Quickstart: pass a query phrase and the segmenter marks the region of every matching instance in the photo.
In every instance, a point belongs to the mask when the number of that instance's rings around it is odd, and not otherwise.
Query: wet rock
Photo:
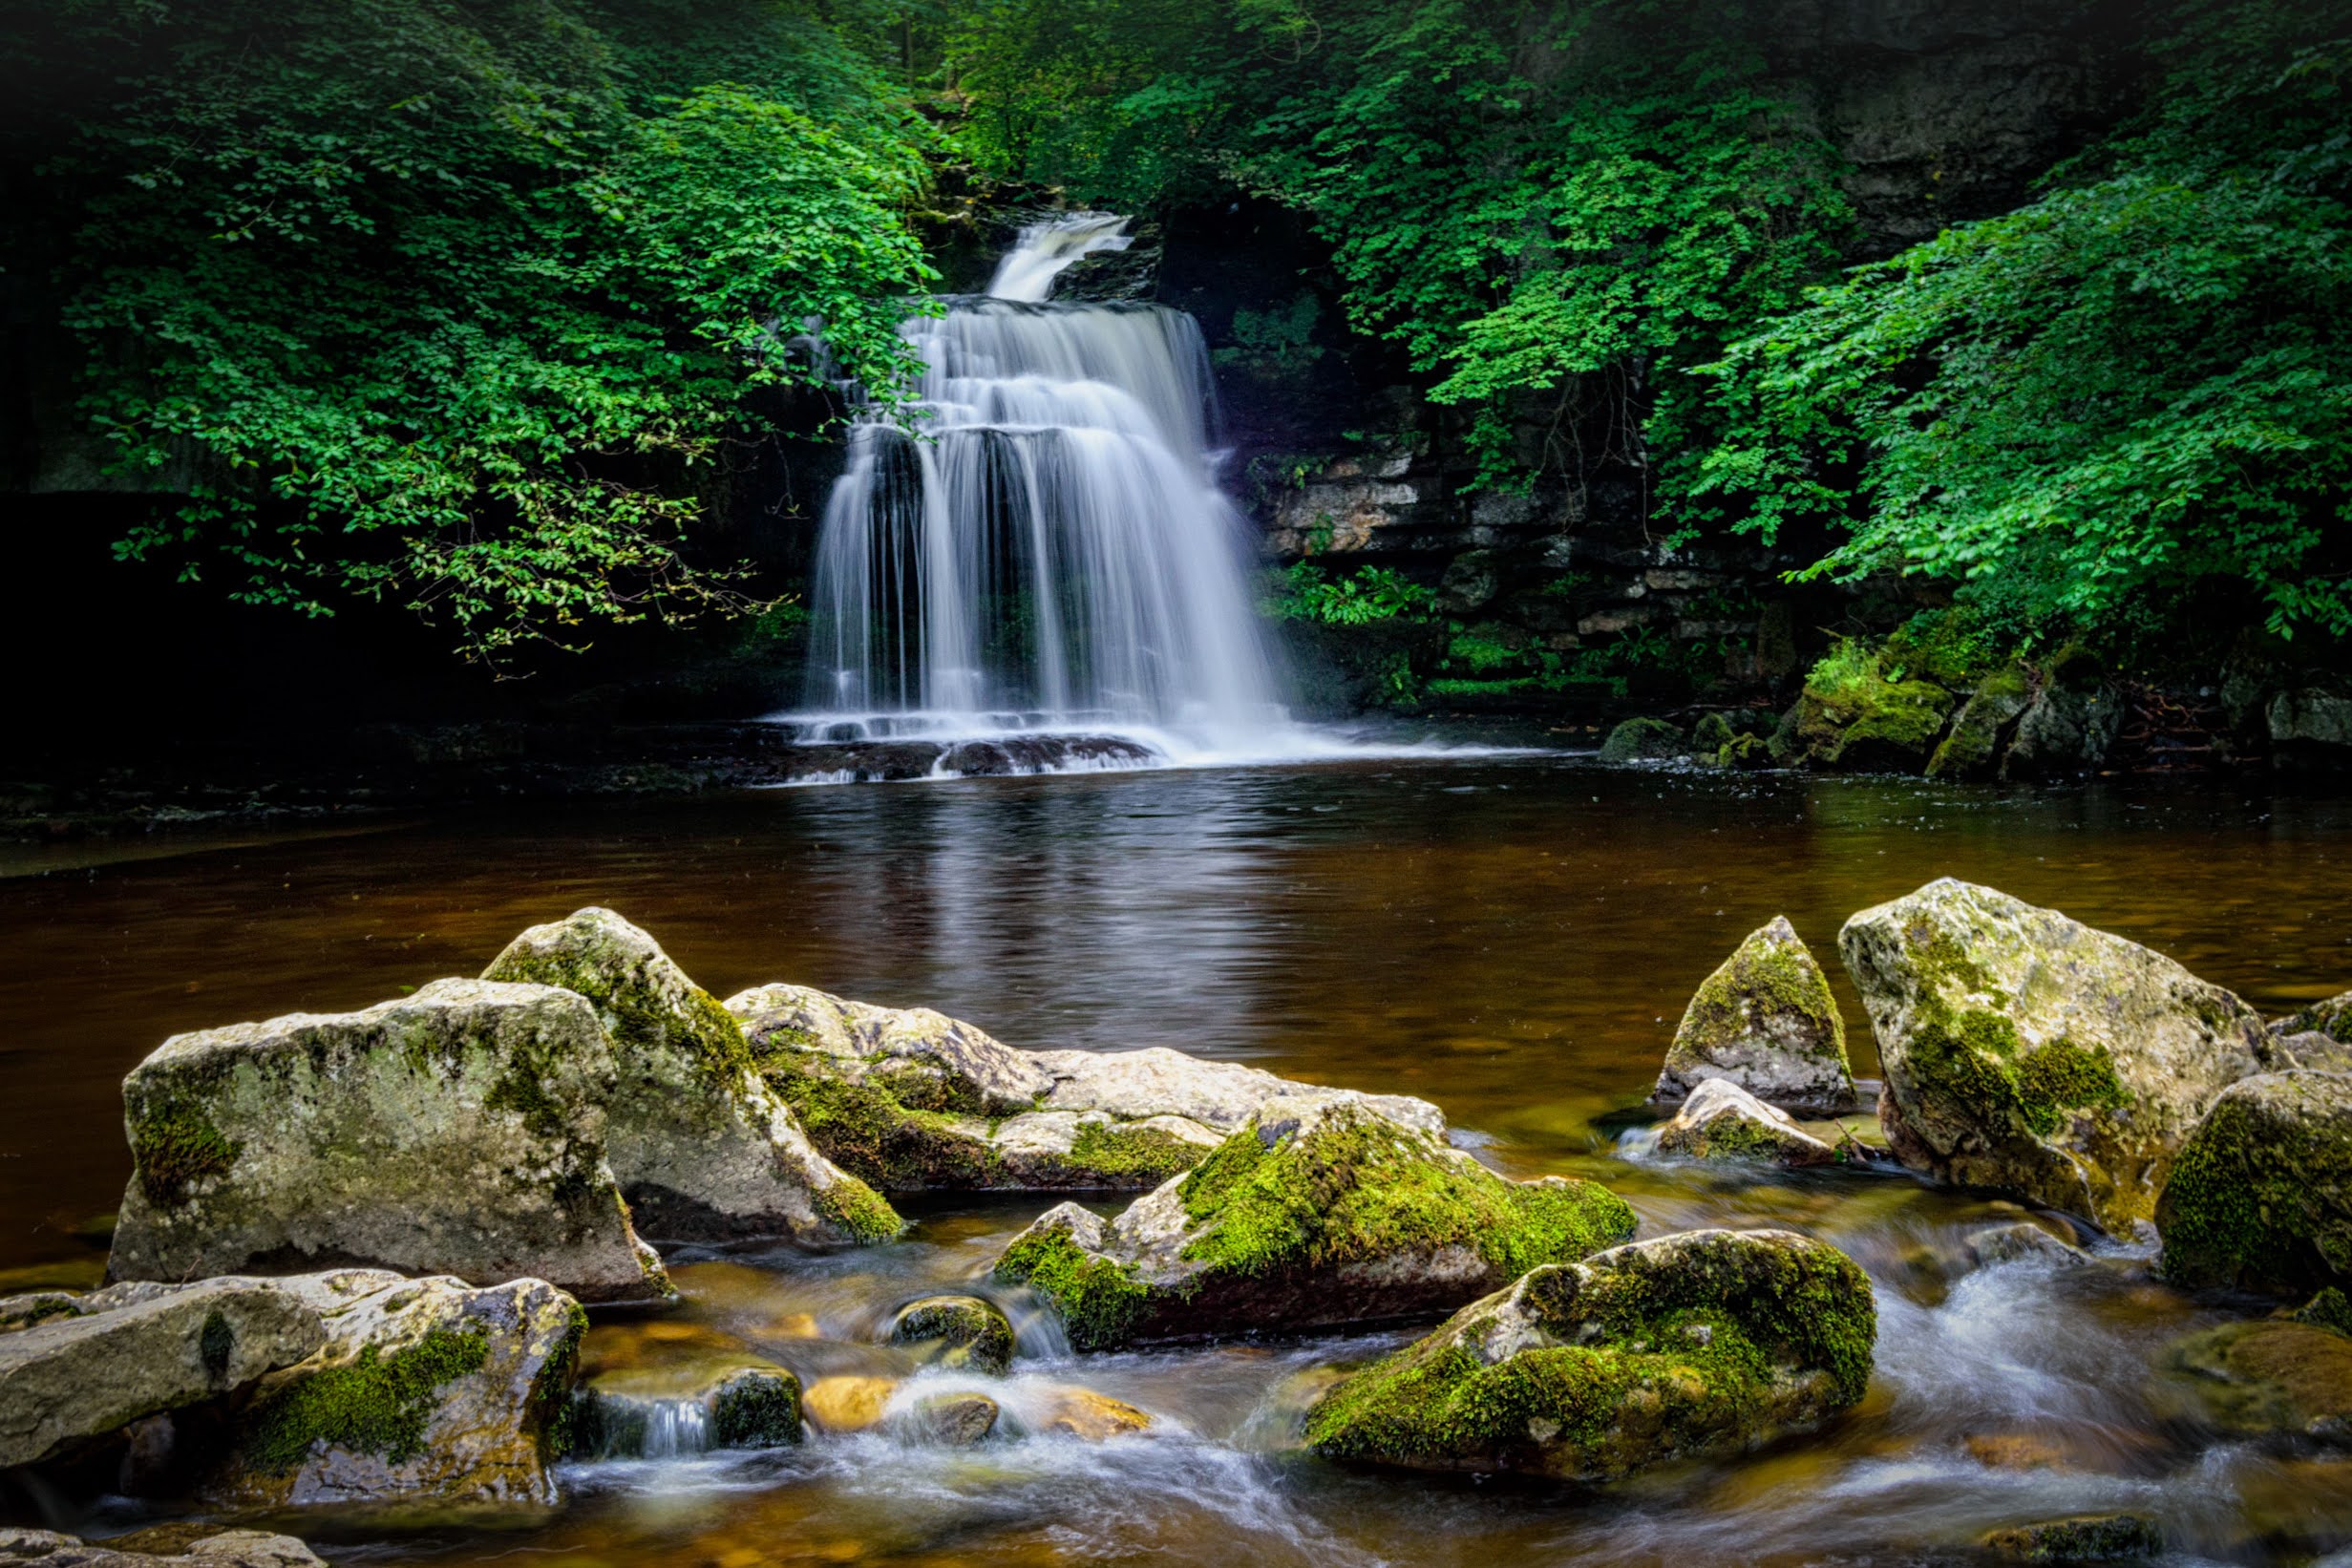
[[[2003,737],[2028,707],[2033,689],[2026,670],[2013,664],[1982,679],[1954,716],[1950,730],[1927,761],[1925,775],[1939,779],[1987,779],[1997,772]]]
[[[328,1568],[299,1538],[251,1530],[224,1529],[218,1524],[162,1527],[95,1544],[51,1531],[0,1528],[0,1563],[37,1562],[45,1568],[161,1568],[172,1563],[189,1568]]]
[[[853,1375],[837,1375],[820,1378],[807,1385],[802,1393],[802,1409],[808,1420],[821,1431],[837,1434],[866,1430],[879,1424],[899,1385],[893,1378]]]
[[[2015,1472],[2073,1469],[2066,1451],[2049,1439],[2029,1432],[1970,1434],[1963,1439],[1963,1449],[1971,1458],[1989,1469]]]
[[[2279,1434],[2341,1442],[2352,1440],[2352,1338],[2328,1328],[2281,1318],[2228,1324],[2187,1337],[2170,1347],[2163,1360],[2164,1387],[2176,1404],[2187,1405],[2221,1430],[2243,1435]]]
[[[2042,682],[2017,721],[2014,734],[2001,761],[2000,775],[2003,780],[2032,780],[2076,776],[2103,762],[2121,726],[2125,704],[2121,693],[2106,682],[2099,662],[2078,648],[2066,648],[2052,657],[2044,667]]]
[[[1872,1018],[1886,1076],[1878,1111],[1892,1149],[1905,1163],[1956,1183],[2011,1191],[2051,1209],[2087,1215],[2108,1230],[2127,1234],[2154,1212],[2156,1193],[2181,1142],[2221,1089],[2259,1069],[2260,1022],[2240,999],[2147,948],[1987,888],[1946,879],[1851,918],[1840,934],[1844,959]]]
[[[1985,1548],[2010,1560],[2042,1563],[2092,1563],[2147,1559],[2162,1554],[2163,1536],[2154,1519],[2133,1513],[2077,1516],[1993,1532],[1984,1537]]]
[[[1704,982],[1687,1006],[1664,1061],[1653,1096],[1661,1104],[1676,1104],[1710,1078],[1727,1080],[1769,1105],[1812,1114],[1835,1114],[1857,1108],[1841,1019],[1825,975],[1788,920],[1778,917],[1745,939],[1735,952]]]
[[[620,1071],[609,1104],[607,1137],[611,1168],[646,1233],[679,1240],[713,1241],[776,1236],[816,1245],[880,1240],[899,1232],[902,1222],[879,1195],[816,1152],[786,1106],[760,1078],[736,1017],[692,983],[648,935],[609,910],[592,907],[522,933],[490,964],[485,980],[558,985],[589,999],[610,1034]]]
[[[637,1239],[606,1158],[606,1109],[617,1080],[611,1045],[591,1007],[576,994],[540,985],[447,980],[355,1014],[289,1016],[173,1037],[132,1071],[124,1083],[125,1118],[135,1162],[110,1261],[117,1280],[175,1280],[349,1260],[490,1283],[526,1276],[544,1279],[586,1300],[646,1300],[669,1289],[658,1258]]]
[[[1887,771],[1918,772],[1941,733],[1955,700],[1946,689],[1926,681],[1889,682],[1874,665],[1833,667],[1833,661],[1825,660],[1809,677],[1797,702],[1785,716],[1769,741],[1772,759],[1786,765],[1851,772]]]
[[[1430,1136],[1389,1120],[1358,1101],[1316,1097],[1272,1101],[1192,1172],[1146,1195],[1111,1221],[1070,1202],[1049,1211],[1008,1245],[994,1266],[1000,1283],[1028,1285],[1058,1309],[1073,1345],[1084,1349],[1262,1331],[1290,1332],[1402,1319],[1457,1306],[1536,1264],[1581,1257],[1631,1235],[1635,1218],[1621,1200],[1594,1183],[1561,1178],[1510,1182]]]
[[[2009,1224],[1988,1227],[1970,1233],[1964,1242],[1970,1258],[1980,1268],[2019,1261],[2044,1261],[2077,1267],[2089,1261],[2086,1254],[2031,1221],[2020,1221]]]
[[[1706,1159],[1747,1158],[1771,1160],[1795,1168],[1837,1163],[1838,1150],[1804,1131],[1785,1112],[1756,1098],[1727,1077],[1703,1080],[1673,1119],[1660,1130],[1657,1146],[1663,1153]]]
[[[2281,1042],[2314,1032],[2333,1042],[2352,1043],[2352,990],[2320,1001],[2268,1026],[2274,1040]]]
[[[1692,745],[1683,731],[1668,722],[1654,718],[1639,717],[1623,721],[1614,728],[1604,741],[1600,752],[1600,761],[1618,763],[1645,760],[1663,760],[1687,755]]]
[[[2191,1134],[2172,1164],[2154,1217],[2164,1246],[2160,1266],[2168,1280],[2190,1286],[2232,1285],[2295,1295],[2352,1280],[2352,1075],[2298,1070],[2251,1077],[2224,1089]]]
[[[592,1374],[574,1396],[570,1413],[572,1451],[584,1457],[638,1457],[699,1451],[709,1449],[761,1449],[798,1443],[802,1434],[801,1387],[796,1375],[782,1367],[747,1355],[707,1354],[675,1359],[664,1365],[617,1368]]]
[[[985,1440],[995,1431],[1001,1412],[996,1401],[976,1393],[935,1394],[915,1402],[900,1423],[912,1439],[955,1447],[970,1446]]]
[[[181,1287],[116,1286],[82,1298],[52,1293],[31,1325],[0,1338],[0,1470],[51,1458],[78,1440],[103,1436],[140,1417],[217,1399],[315,1353],[326,1341],[318,1311],[268,1282],[218,1280]],[[0,1303],[0,1316],[32,1317],[20,1297]]]
[[[1786,1432],[1812,1428],[1861,1401],[1871,1369],[1876,1320],[1868,1277],[1837,1249],[1790,1232],[1710,1230],[1620,1246],[1582,1261],[1536,1268],[1509,1287],[1462,1309],[1426,1339],[1346,1378],[1316,1403],[1305,1424],[1308,1445],[1325,1457],[1418,1469],[1526,1472],[1582,1481],[1621,1477],[1676,1458],[1741,1451]]]
[[[1009,1366],[1014,1350],[1014,1332],[1004,1312],[992,1303],[974,1296],[934,1296],[906,1304],[895,1316],[889,1337],[893,1345],[929,1350],[942,1365],[1001,1374]]]
[[[1134,1407],[1086,1388],[1056,1389],[1037,1417],[1037,1430],[1043,1434],[1072,1437],[1087,1441],[1101,1441],[1148,1430],[1153,1418]]]
[[[482,1289],[447,1277],[410,1280],[384,1271],[350,1269],[286,1280],[284,1288],[320,1314],[328,1343],[310,1359],[265,1378],[235,1416],[222,1463],[202,1492],[217,1502],[261,1508],[385,1500],[548,1504],[559,1496],[552,1473],[586,1318],[576,1301],[543,1282],[526,1279]]]
[[[1758,771],[1772,768],[1775,764],[1768,737],[1752,734],[1738,734],[1723,744],[1712,755],[1712,766],[1728,771]]]
[[[1004,1120],[986,1136],[1002,1183],[1028,1190],[1147,1190],[1190,1168],[1223,1140],[1221,1134],[1189,1118],[1162,1114],[1122,1121],[1100,1111],[1037,1112]]]

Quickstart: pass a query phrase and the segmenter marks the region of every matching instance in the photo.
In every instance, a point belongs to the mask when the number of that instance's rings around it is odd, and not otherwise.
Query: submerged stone
[[[543,985],[446,980],[354,1014],[290,1016],[172,1037],[129,1074],[122,1091],[135,1167],[113,1242],[111,1271],[117,1280],[171,1280],[350,1261],[488,1283],[540,1277],[585,1300],[644,1300],[669,1290],[658,1258],[636,1237],[607,1159],[607,1107],[617,1088],[613,1048],[593,1010],[579,995]]]
[[[2012,1191],[2051,1209],[2087,1215],[2110,1231],[2126,1234],[2154,1213],[2157,1190],[2189,1130],[2225,1086],[2260,1069],[2264,1035],[2259,1020],[2240,999],[2147,948],[1991,889],[1946,879],[1851,918],[1840,936],[1844,958],[1872,1019],[1886,1077],[1878,1111],[1893,1151],[1907,1164],[1956,1183]]]
[[[1993,1532],[1983,1538],[1986,1549],[2014,1561],[2059,1564],[2092,1563],[2140,1560],[2160,1556],[2164,1545],[2161,1530],[2152,1518],[2132,1513],[2074,1516]]]
[[[1857,1107],[1840,1015],[1825,975],[1788,920],[1777,918],[1750,935],[1701,985],[1687,1006],[1663,1067],[1653,1097],[1664,1105],[1680,1102],[1708,1079],[1726,1079],[1773,1107],[1817,1114],[1836,1114]]]
[[[1146,1195],[1111,1221],[1070,1202],[1049,1211],[1006,1247],[994,1267],[999,1282],[1028,1285],[1058,1309],[1072,1344],[1083,1350],[1261,1331],[1293,1332],[1404,1319],[1448,1310],[1538,1264],[1585,1256],[1632,1234],[1635,1217],[1618,1197],[1591,1182],[1556,1177],[1523,1184],[1498,1176],[1465,1155],[1350,1100],[1275,1100],[1192,1172]]]
[[[918,1400],[897,1425],[913,1440],[964,1448],[985,1440],[995,1431],[1002,1411],[995,1400],[976,1393],[942,1393]]]
[[[2189,1286],[2228,1285],[2296,1295],[2352,1281],[2352,1075],[2296,1070],[2246,1078],[2223,1091],[2194,1128],[2172,1163],[2154,1218],[2164,1246],[2160,1267],[2169,1280]]]
[[[1703,1080],[1674,1118],[1659,1131],[1657,1148],[1663,1153],[1703,1159],[1766,1159],[1795,1168],[1839,1163],[1839,1150],[1803,1130],[1785,1112],[1756,1098],[1727,1078]]]
[[[1008,1367],[1014,1351],[1014,1332],[1003,1310],[985,1299],[970,1296],[934,1296],[906,1304],[895,1315],[889,1337],[892,1345],[929,1350],[943,1366],[1000,1373]]]
[[[2231,1324],[2187,1337],[2168,1348],[2161,1367],[2172,1404],[2191,1409],[2225,1431],[2246,1436],[2274,1435],[2343,1443],[2352,1440],[2352,1338],[2329,1328],[2284,1318]]]
[[[1087,1388],[1065,1388],[1052,1392],[1037,1418],[1037,1430],[1041,1434],[1077,1438],[1086,1441],[1101,1441],[1149,1430],[1153,1423],[1149,1414],[1133,1406]]]
[[[559,985],[589,999],[609,1030],[620,1070],[609,1106],[607,1139],[613,1171],[646,1233],[677,1240],[709,1241],[776,1236],[817,1245],[871,1242],[897,1234],[902,1223],[880,1196],[816,1152],[785,1104],[760,1080],[737,1018],[689,980],[647,934],[609,910],[592,907],[522,933],[491,964],[484,979]]]
[[[1968,1234],[1964,1243],[1971,1261],[1982,1268],[2012,1262],[2036,1261],[2081,1267],[2089,1261],[2087,1255],[2032,1221],[2018,1221],[2003,1225],[1987,1227]]]
[[[1310,1409],[1304,1432],[1310,1448],[1329,1458],[1417,1469],[1525,1472],[1576,1480],[1615,1479],[1676,1458],[1742,1451],[1787,1432],[1812,1428],[1860,1402],[1871,1372],[1876,1320],[1868,1277],[1836,1248],[1789,1232],[1706,1230],[1616,1247],[1579,1262],[1545,1266],[1458,1312],[1425,1339],[1344,1379]]]

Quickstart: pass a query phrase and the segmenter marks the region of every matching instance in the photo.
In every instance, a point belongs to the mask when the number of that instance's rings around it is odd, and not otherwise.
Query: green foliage
[[[346,595],[402,603],[447,624],[468,653],[492,657],[531,637],[576,641],[589,625],[744,606],[728,572],[690,562],[679,540],[756,390],[819,379],[790,324],[820,319],[835,361],[889,397],[907,358],[896,328],[904,297],[931,277],[902,215],[923,182],[922,126],[840,33],[781,0],[361,0],[349,4],[94,0],[0,23],[0,46],[49,84],[20,108],[41,131],[9,151],[27,181],[74,286],[64,316],[88,349],[85,409],[129,478],[186,494],[186,505],[122,540],[121,555],[171,559],[244,599],[327,614]]]
[[[1279,579],[1277,587],[1261,607],[1274,618],[1349,626],[1399,619],[1422,619],[1435,608],[1434,590],[1414,583],[1391,569],[1367,566],[1345,578],[1335,578],[1314,561],[1294,562]]]
[[[1236,309],[1232,326],[1236,346],[1218,349],[1211,357],[1218,366],[1240,368],[1264,383],[1299,386],[1325,351],[1312,340],[1322,306],[1310,291],[1302,290],[1288,305],[1261,312],[1245,307]]]

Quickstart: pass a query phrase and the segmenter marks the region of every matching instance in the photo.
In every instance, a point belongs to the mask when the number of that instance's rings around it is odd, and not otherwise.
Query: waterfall
[[[1127,246],[1126,219],[1088,212],[1029,225],[1001,262],[986,296],[947,298],[943,314],[911,318],[901,329],[922,364],[911,430],[873,416],[851,427],[845,470],[826,501],[816,570],[807,732],[821,738],[1082,731],[1148,731],[1168,748],[1226,754],[1260,751],[1287,726],[1263,632],[1251,604],[1240,519],[1215,480],[1216,393],[1204,343],[1190,315],[1155,305],[1054,303],[1049,297],[1061,272],[1088,255]]]

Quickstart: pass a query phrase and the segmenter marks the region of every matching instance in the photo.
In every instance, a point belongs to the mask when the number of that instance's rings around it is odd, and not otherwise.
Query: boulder
[[[1727,1080],[1769,1105],[1813,1114],[1838,1114],[1857,1108],[1842,1022],[1825,975],[1786,918],[1777,917],[1747,937],[1731,956],[1703,983],[1687,1006],[1665,1058],[1653,1096],[1659,1104],[1678,1103],[1707,1080]]]
[[[229,1279],[174,1287],[116,1286],[85,1296],[45,1293],[52,1307],[31,1325],[0,1337],[0,1470],[34,1463],[56,1455],[78,1440],[102,1437],[141,1417],[223,1397],[274,1370],[303,1361],[318,1350],[327,1339],[318,1311],[271,1282]],[[27,1300],[0,1301],[0,1314]]]
[[[355,1261],[491,1283],[525,1276],[542,1278],[587,1301],[644,1300],[668,1292],[659,1259],[637,1239],[606,1158],[606,1105],[615,1089],[614,1052],[593,1010],[578,995],[542,985],[449,980],[353,1014],[291,1016],[170,1038],[124,1080],[125,1118],[135,1162],[113,1243],[110,1270],[117,1280],[173,1280]]]
[[[820,1431],[837,1434],[865,1430],[879,1424],[900,1384],[891,1378],[840,1373],[816,1379],[804,1388],[801,1405],[808,1421]]]
[[[1302,1083],[1237,1063],[1206,1060],[1158,1047],[1126,1051],[1054,1050],[1030,1053],[1055,1082],[1040,1106],[1044,1111],[1098,1111],[1126,1121],[1175,1115],[1228,1135],[1257,1116],[1270,1100],[1356,1104],[1400,1125],[1441,1139],[1447,1128],[1443,1113],[1431,1103],[1405,1095],[1371,1094]]]
[[[265,1378],[235,1416],[219,1466],[202,1492],[215,1502],[260,1508],[384,1500],[550,1504],[559,1496],[550,1467],[560,1452],[585,1315],[576,1301],[544,1282],[527,1279],[481,1289],[446,1276],[413,1280],[377,1270],[347,1269],[280,1282],[324,1320],[328,1343],[314,1357]]]
[[[995,1400],[976,1393],[941,1393],[917,1400],[895,1425],[912,1440],[963,1448],[983,1441],[994,1432],[1002,1410]]]
[[[2003,739],[2030,704],[2032,682],[2024,667],[2013,664],[1983,678],[1954,715],[1949,731],[1931,755],[1924,770],[1928,777],[1941,779],[1976,779],[1992,777],[1998,769]]]
[[[1135,1407],[1086,1388],[1070,1388],[1050,1391],[1036,1413],[1036,1430],[1042,1434],[1097,1442],[1144,1431],[1153,1425],[1150,1415]]]
[[[1656,1146],[1662,1153],[1705,1159],[1749,1158],[1771,1160],[1787,1166],[1809,1167],[1841,1162],[1838,1149],[1802,1130],[1786,1112],[1765,1103],[1727,1078],[1705,1079],[1672,1120],[1660,1130]]]
[[[2296,1295],[2352,1281],[2352,1076],[2324,1071],[2296,1070],[2250,1077],[2224,1089],[2191,1134],[2172,1165],[2154,1218],[2163,1244],[2161,1270],[2169,1280],[2188,1286],[2235,1286]]]
[[[1622,721],[1611,731],[1600,750],[1600,761],[1618,763],[1647,760],[1664,760],[1687,755],[1692,744],[1683,731],[1668,722],[1654,718],[1639,717]]]
[[[2352,991],[2346,991],[2313,1004],[2285,1018],[2273,1022],[2269,1027],[2274,1039],[2284,1039],[2315,1032],[2338,1043],[2352,1043]]]
[[[1888,681],[1874,662],[1833,653],[1812,670],[1795,705],[1786,714],[1769,741],[1771,758],[1783,764],[1850,772],[1887,771],[1918,772],[1937,742],[1955,703],[1952,694],[1939,686],[1921,680]]]
[[[2202,1417],[2209,1424],[2235,1435],[2315,1439],[2340,1444],[2352,1440],[2352,1338],[2329,1328],[2282,1318],[2230,1324],[2186,1337],[2167,1348],[2160,1365],[2159,1405]]]
[[[1868,1277],[1837,1249],[1790,1232],[1702,1230],[1618,1247],[1580,1261],[1536,1268],[1509,1287],[1461,1309],[1427,1338],[1344,1379],[1314,1404],[1304,1427],[1308,1446],[1328,1458],[1418,1469],[1526,1472],[1577,1480],[1615,1479],[1676,1458],[1740,1451],[1825,1421],[1862,1400],[1872,1367],[1876,1319]]]
[[[1893,1152],[1906,1163],[1956,1183],[2007,1191],[2126,1234],[2153,1215],[2157,1191],[2182,1140],[2222,1088],[2260,1069],[2261,1023],[2240,999],[2145,947],[1987,888],[1946,879],[1851,918],[1839,936],[1845,961],[1872,1019],[1886,1077],[1878,1112]]]
[[[2327,749],[2352,747],[2352,697],[2320,689],[2305,689],[2279,693],[2269,704],[2264,715],[2271,742],[2280,749]]]
[[[672,1357],[659,1364],[603,1369],[584,1377],[569,1409],[571,1451],[583,1457],[633,1457],[665,1456],[721,1449],[759,1449],[797,1444],[802,1438],[801,1384],[791,1370],[756,1356],[706,1353]]]
[[[783,1102],[761,1080],[737,1019],[686,976],[648,935],[611,911],[589,906],[563,921],[526,929],[491,964],[484,979],[558,985],[589,999],[610,1032],[620,1071],[610,1105],[608,1137],[612,1168],[646,1233],[682,1241],[725,1241],[778,1236],[811,1246],[871,1242],[896,1235],[903,1223],[879,1194],[819,1155]]]
[[[1274,1100],[1191,1172],[1146,1195],[1111,1221],[1070,1202],[1049,1211],[1005,1249],[993,1270],[999,1283],[1028,1285],[1058,1310],[1073,1346],[1081,1349],[1202,1339],[1253,1331],[1298,1332],[1399,1320],[1449,1310],[1538,1264],[1581,1257],[1631,1235],[1635,1218],[1621,1198],[1593,1183],[1557,1177],[1525,1183],[1507,1180],[1435,1139],[1349,1099]]]
[[[1998,1556],[2017,1562],[2071,1564],[2139,1560],[2158,1557],[2164,1550],[2163,1535],[2154,1518],[2136,1514],[2109,1514],[2070,1517],[1996,1531],[1984,1536],[1983,1545]]]
[[[2018,718],[2010,743],[2001,760],[2000,777],[2007,781],[2077,776],[2103,762],[2121,726],[2125,705],[2121,693],[2107,682],[2098,661],[2078,648],[2063,648],[2045,665],[2041,683]]]
[[[96,1544],[74,1536],[42,1530],[0,1528],[0,1563],[37,1562],[44,1568],[327,1568],[327,1564],[297,1537],[211,1524],[159,1527]]]
[[[967,1295],[925,1297],[901,1307],[894,1317],[889,1336],[890,1344],[929,1352],[943,1366],[1001,1374],[1008,1367],[1014,1351],[1014,1330],[1002,1309],[985,1299]]]
[[[2032,1261],[2078,1268],[2089,1262],[2087,1254],[2032,1221],[2017,1221],[2006,1224],[1985,1227],[1970,1233],[1963,1241],[1969,1259],[1981,1268],[2007,1263]]]

